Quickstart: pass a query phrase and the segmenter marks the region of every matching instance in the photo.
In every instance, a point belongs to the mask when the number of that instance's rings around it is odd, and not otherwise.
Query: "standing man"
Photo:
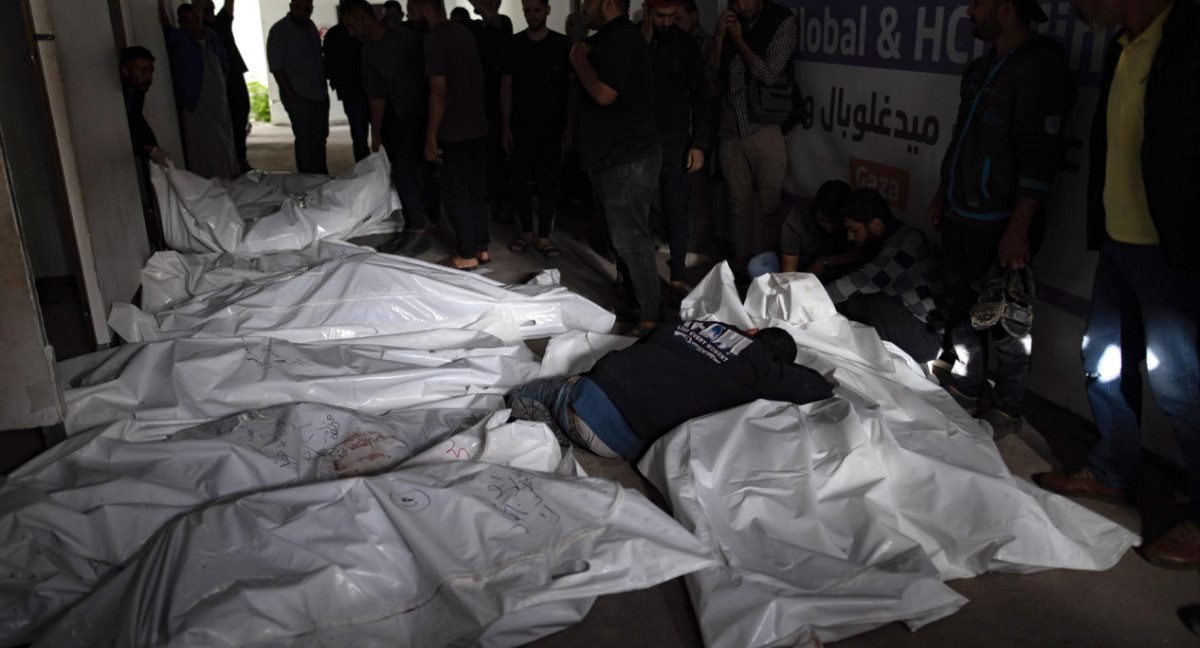
[[[786,142],[779,125],[789,116],[757,110],[758,102],[751,100],[761,86],[780,85],[792,78],[792,57],[796,47],[796,30],[794,17],[789,10],[769,0],[731,0],[729,8],[719,15],[715,38],[714,61],[719,66],[724,83],[718,132],[720,162],[728,187],[736,269],[744,269],[752,253],[752,243],[762,239],[765,224],[779,209],[783,181],[787,166]]]
[[[559,252],[549,239],[554,224],[564,148],[568,147],[572,127],[568,111],[570,72],[569,54],[572,44],[567,36],[550,30],[545,24],[550,12],[548,0],[523,0],[522,9],[528,28],[512,37],[500,61],[503,150],[509,154],[513,197],[522,232],[509,246],[512,252],[521,252],[531,245],[547,257],[557,257]],[[536,240],[534,234],[531,184],[535,186],[538,199],[538,219]]]
[[[404,208],[405,226],[404,233],[380,249],[385,252],[407,256],[418,256],[430,246],[426,232],[429,219],[438,217],[439,207],[435,165],[424,158],[428,106],[428,85],[425,75],[422,34],[406,27],[387,28],[379,21],[367,0],[342,0],[343,18],[351,35],[363,43],[360,70],[369,104],[372,153],[384,146],[392,166],[392,180]]]
[[[707,257],[712,250],[714,239],[714,213],[711,198],[712,170],[715,160],[706,155],[705,166],[701,171],[686,175],[689,188],[688,210],[689,232],[689,261],[684,265],[692,265],[698,257]],[[681,0],[681,10],[676,13],[676,24],[694,38],[704,62],[705,78],[709,90],[710,122],[710,135],[715,142],[716,128],[720,113],[721,80],[719,68],[714,62],[715,37],[703,28],[695,0]]]
[[[480,16],[480,21],[471,23],[484,76],[484,104],[488,127],[487,148],[487,206],[489,214],[501,222],[511,222],[511,216],[504,212],[504,205],[509,193],[510,178],[507,159],[502,144],[502,121],[500,99],[500,76],[499,61],[514,30],[511,19],[499,12],[501,0],[470,0],[476,14]]]
[[[362,43],[351,36],[343,15],[343,6],[338,5],[338,23],[326,32],[323,43],[325,77],[341,102],[349,123],[354,158],[357,163],[369,155],[368,134],[369,110],[363,84]]]
[[[964,409],[991,422],[997,437],[1022,429],[1021,413],[1032,344],[1029,334],[1015,337],[998,324],[979,333],[972,328],[969,310],[980,298],[978,287],[994,266],[1018,271],[1029,265],[1044,224],[1044,203],[1054,178],[1065,157],[1064,125],[1077,94],[1062,48],[1053,37],[1036,35],[1030,24],[1048,19],[1035,0],[979,0],[968,11],[975,37],[992,43],[991,51],[969,64],[962,78],[959,111],[952,142],[942,165],[941,184],[928,211],[930,225],[943,235],[943,273],[947,286],[947,322],[957,356],[948,389]],[[978,411],[986,380],[987,337],[990,332],[999,359],[990,410]]]
[[[1197,207],[1200,203],[1200,121],[1200,8],[1191,0],[1078,0],[1073,4],[1085,22],[1097,29],[1119,26],[1124,29],[1108,48],[1101,96],[1092,128],[1088,229],[1089,247],[1100,251],[1087,329],[1082,346],[1088,396],[1101,437],[1083,469],[1072,473],[1050,473],[1034,477],[1042,487],[1066,495],[1082,495],[1129,501],[1137,485],[1141,450],[1139,423],[1143,388],[1139,364],[1144,359],[1153,397],[1170,419],[1187,467],[1189,518],[1143,548],[1143,555],[1154,564],[1193,568],[1200,565],[1200,389],[1200,355],[1197,348],[1200,317],[1200,258],[1193,249],[1200,235]]]
[[[448,20],[443,0],[409,0],[409,14],[413,22],[429,29],[424,44],[425,67],[429,82],[429,109],[424,153],[426,161],[441,162],[441,185],[446,213],[457,233],[457,250],[444,264],[458,269],[470,269],[491,261],[487,249],[486,179],[485,142],[487,131],[483,95],[483,75],[474,38],[468,28]]]
[[[581,166],[588,171],[598,207],[607,222],[610,238],[618,257],[618,315],[628,302],[630,288],[637,307],[636,325],[629,333],[638,338],[656,328],[662,319],[659,282],[649,211],[663,158],[655,122],[652,63],[646,39],[628,17],[629,0],[584,0],[582,8],[588,27],[598,31],[592,37],[573,46],[569,57],[582,88],[578,119]]]
[[[225,0],[222,10],[214,14],[214,0],[202,0],[204,7],[202,13],[206,25],[217,33],[224,47],[228,64],[228,72],[226,76],[226,89],[231,121],[235,154],[241,173],[251,170],[246,154],[246,143],[249,127],[250,99],[244,76],[248,69],[241,55],[233,34],[234,6],[236,0]]]
[[[329,98],[326,89],[320,35],[311,19],[313,0],[293,0],[289,6],[289,13],[273,25],[268,34],[267,51],[269,68],[279,86],[280,97],[289,117],[295,140],[295,155],[298,173],[327,174],[326,155],[326,141],[328,136]]]
[[[200,14],[193,5],[185,3],[177,7],[178,28],[171,27],[164,3],[160,0],[159,13],[171,66],[187,170],[207,178],[233,178],[241,174],[235,154],[225,79],[228,66],[224,48],[218,35],[205,27]]]
[[[120,52],[119,67],[131,140],[137,161],[139,186],[150,244],[154,250],[166,250],[166,246],[149,177],[149,161],[165,167],[173,167],[173,161],[170,155],[158,147],[156,136],[146,120],[143,113],[146,93],[152,85],[156,59],[149,50],[141,46],[129,46]]]
[[[662,146],[663,160],[659,183],[661,209],[665,223],[670,251],[670,305],[675,309],[686,294],[684,275],[689,239],[688,214],[689,188],[688,175],[697,173],[703,168],[706,151],[711,150],[710,99],[704,73],[704,61],[694,38],[676,25],[677,15],[680,11],[680,0],[648,0],[643,19],[643,34],[652,50],[656,121]]]

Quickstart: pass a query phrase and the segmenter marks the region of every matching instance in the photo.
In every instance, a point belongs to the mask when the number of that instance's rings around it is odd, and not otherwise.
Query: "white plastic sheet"
[[[791,332],[800,345],[799,360],[835,380],[835,399],[801,407],[761,401],[689,422],[655,443],[638,467],[670,500],[676,517],[723,558],[723,565],[687,577],[708,648],[815,645],[814,638],[831,642],[896,620],[915,628],[953,612],[966,601],[938,581],[969,577],[988,571],[1026,572],[1049,568],[1108,569],[1139,539],[1134,534],[1075,504],[1012,477],[988,433],[897,351],[884,346],[872,330],[833,314],[824,292],[806,290],[808,275],[777,275],[754,282],[744,305],[737,302],[727,267],[716,268],[683,304],[689,318],[725,320],[749,327],[781,326]]]
[[[7,508],[0,530],[0,546],[10,547],[3,561],[12,571],[0,592],[0,643],[18,642],[76,602],[62,629],[42,638],[43,645],[287,645],[299,633],[301,645],[320,645],[320,637],[339,636],[336,645],[377,645],[387,633],[426,638],[449,632],[480,633],[503,615],[521,611],[489,633],[491,645],[515,645],[579,620],[596,594],[644,586],[707,562],[692,536],[635,495],[605,493],[600,502],[583,497],[578,507],[545,502],[535,472],[510,472],[463,488],[475,471],[451,471],[456,476],[418,488],[403,478],[383,481],[410,484],[368,507],[363,504],[379,490],[349,478],[430,464],[478,461],[526,471],[578,474],[572,458],[563,456],[553,434],[540,423],[506,423],[506,409],[491,415],[469,410],[409,410],[378,416],[304,402],[251,411],[190,428],[160,442],[137,443],[103,436],[56,462],[24,472],[3,486],[0,498]],[[599,570],[549,558],[562,547],[540,546],[560,508],[564,519],[590,518],[588,529],[568,528],[558,536],[564,546],[586,535],[605,536],[600,559],[584,556]],[[462,609],[413,614],[410,597],[444,597],[464,577],[473,597]],[[567,587],[545,592],[513,592],[516,583],[558,575],[563,569],[580,572]],[[637,547],[659,560],[649,572],[625,576],[617,572],[633,568],[624,552]],[[523,542],[515,529],[545,534],[528,544],[546,555],[505,555]],[[481,520],[480,503],[508,522],[506,535],[494,541],[488,535],[499,520]],[[417,535],[460,555],[455,562],[413,543]],[[413,520],[413,530],[394,518],[406,511],[417,513],[433,504],[438,512]],[[623,517],[649,524],[638,537],[625,533]],[[289,515],[256,515],[272,505],[291,509]]]
[[[538,359],[523,346],[486,346],[464,349],[424,350],[357,344],[295,344],[271,338],[203,339],[173,340],[124,346],[64,362],[59,370],[69,388],[64,392],[68,410],[65,423],[69,436],[102,427],[105,435],[134,441],[159,440],[192,425],[247,410],[290,402],[319,402],[376,414],[409,407],[455,407],[481,396],[478,407],[494,410],[503,406],[502,396],[508,390],[538,377]]]
[[[151,166],[151,178],[158,200],[166,242],[173,249],[185,252],[228,252],[257,253],[299,249],[325,238],[344,239],[394,229],[402,223],[391,218],[401,205],[391,183],[389,162],[384,154],[377,153],[359,162],[353,169],[338,177],[252,172],[231,180],[203,178],[184,170]]]
[[[352,246],[323,244],[297,254],[265,255],[253,260],[229,255],[194,257],[158,254],[143,274],[143,290],[152,301],[151,314],[127,304],[115,304],[108,324],[128,342],[183,337],[224,337],[262,335],[300,342],[402,333],[431,329],[476,329],[511,342],[554,335],[571,330],[608,332],[616,318],[600,306],[558,285],[546,285],[552,275],[539,275],[532,284],[507,286],[471,273],[454,270],[412,259],[377,253]]]
[[[136,560],[70,610],[36,646],[412,646],[470,645],[499,618],[556,602],[645,587],[712,564],[704,546],[643,497],[604,480],[566,478],[479,462],[454,462],[411,467],[375,477],[349,479],[251,495],[208,507],[173,521],[149,544]]]

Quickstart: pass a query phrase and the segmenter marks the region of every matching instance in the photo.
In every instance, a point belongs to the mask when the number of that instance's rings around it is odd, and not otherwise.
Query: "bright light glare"
[[[1157,369],[1160,365],[1160,361],[1156,354],[1152,350],[1148,349],[1146,353],[1146,367],[1148,372],[1151,372]]]
[[[1098,377],[1101,382],[1110,382],[1119,378],[1122,368],[1121,348],[1115,344],[1111,344],[1105,349],[1100,358],[1097,369]]]
[[[964,344],[955,344],[956,360],[952,369],[951,374],[955,376],[963,377],[967,377],[967,365],[970,360],[970,353]]]

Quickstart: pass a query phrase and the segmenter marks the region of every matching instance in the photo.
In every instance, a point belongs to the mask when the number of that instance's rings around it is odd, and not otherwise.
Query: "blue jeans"
[[[612,245],[618,256],[618,271],[632,290],[638,306],[640,322],[662,322],[660,286],[649,211],[654,191],[658,184],[662,158],[661,151],[656,151],[643,160],[607,169],[590,171],[590,176],[596,199],[596,205],[606,220]]]
[[[545,423],[554,433],[560,444],[579,446],[601,456],[610,457],[622,456],[608,446],[602,431],[592,429],[579,413],[573,411],[572,403],[587,393],[602,394],[594,384],[582,376],[543,379],[518,387],[506,395],[506,402],[514,417],[523,420]],[[618,437],[635,444],[640,443],[619,413],[605,395],[602,403],[590,398],[591,413],[597,422],[613,424],[607,428]],[[627,449],[628,459],[632,460],[641,452]]]
[[[1131,489],[1136,485],[1141,455],[1140,422],[1143,386],[1139,363],[1145,360],[1153,397],[1170,419],[1187,467],[1191,514],[1200,520],[1200,355],[1198,351],[1198,321],[1200,317],[1200,268],[1170,269],[1160,247],[1126,244],[1108,240],[1102,248],[1094,282],[1091,310],[1082,351],[1089,400],[1101,439],[1089,455],[1089,466],[1095,476],[1108,486]]]
[[[773,274],[781,272],[781,261],[779,255],[774,252],[763,252],[751,258],[747,265],[747,273],[750,279],[754,279],[766,274]]]

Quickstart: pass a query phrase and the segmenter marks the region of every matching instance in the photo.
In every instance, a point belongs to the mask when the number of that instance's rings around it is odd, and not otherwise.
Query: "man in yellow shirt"
[[[1059,493],[1131,501],[1139,473],[1141,445],[1139,425],[1143,387],[1139,364],[1144,360],[1154,398],[1170,419],[1187,466],[1190,518],[1145,547],[1142,554],[1153,563],[1173,567],[1200,567],[1200,355],[1198,347],[1200,308],[1200,170],[1200,5],[1192,0],[1074,0],[1075,9],[1095,29],[1119,25],[1124,29],[1109,49],[1101,97],[1093,127],[1089,192],[1089,247],[1100,251],[1094,284],[1091,310],[1082,350],[1089,398],[1101,439],[1090,453],[1087,466],[1077,471],[1035,475],[1040,486]]]

